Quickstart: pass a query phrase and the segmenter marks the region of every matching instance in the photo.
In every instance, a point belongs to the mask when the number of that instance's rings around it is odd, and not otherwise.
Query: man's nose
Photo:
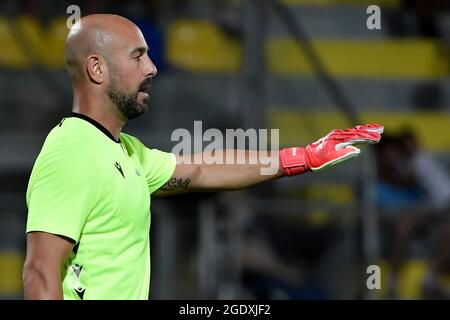
[[[146,68],[147,68],[146,72],[146,76],[149,77],[154,77],[157,75],[157,71],[158,72],[156,67],[149,56],[147,54],[148,60],[148,62]]]

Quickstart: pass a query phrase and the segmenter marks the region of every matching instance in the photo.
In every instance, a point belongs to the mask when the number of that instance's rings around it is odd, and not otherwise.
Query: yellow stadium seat
[[[48,27],[44,28],[33,16],[23,15],[12,21],[5,19],[0,19],[0,65],[5,65],[11,67],[28,67],[32,64],[41,65],[54,68],[64,68],[64,45],[68,30],[66,26],[66,17],[59,17],[52,21]],[[19,34],[22,43],[15,37]]]
[[[25,42],[26,47],[22,47],[26,52],[27,58],[33,63],[38,64],[42,63],[42,54],[44,51],[47,37],[43,37],[43,31],[39,22],[34,17],[27,15],[23,15],[16,20],[17,32],[20,33],[21,37]]]
[[[20,253],[10,252],[0,252],[0,294],[7,295],[17,295],[22,293],[22,271],[24,260],[24,255]]]
[[[18,44],[14,36],[12,31],[14,27],[12,23],[8,19],[4,18],[0,18],[0,65],[3,65],[18,68],[24,68],[30,65],[28,59],[21,48]]]
[[[404,262],[399,271],[397,276],[396,295],[396,299],[422,299],[422,294],[423,284],[430,269],[429,263],[427,261],[420,259],[412,259]],[[389,288],[392,280],[392,272],[390,263],[385,260],[381,260],[376,264],[380,266],[381,272],[381,289],[375,292],[377,297],[383,299],[389,298],[388,295]]]
[[[429,266],[427,262],[422,260],[409,260],[403,265],[400,271],[399,283],[398,290],[398,294],[399,298],[404,299],[420,299],[422,295],[422,291],[423,283],[429,271]]]
[[[49,38],[47,42],[47,47],[44,53],[45,64],[52,68],[64,68],[65,64],[65,55],[64,51],[66,38],[69,31],[66,25],[66,17],[58,17],[52,21],[48,28],[47,33]]]
[[[386,78],[436,78],[448,76],[449,71],[448,60],[442,55],[436,42],[429,40],[395,40],[373,41],[338,40],[319,40],[314,42],[314,46],[325,66],[334,76],[349,77]],[[280,74],[311,74],[313,69],[296,42],[290,39],[276,39],[268,42],[267,47],[267,54],[269,69],[273,72]]]
[[[37,63],[44,65],[51,68],[63,68],[65,63],[64,54],[64,46],[68,31],[66,24],[66,17],[57,17],[45,28],[40,25],[34,18],[27,16],[21,16],[19,22],[24,35],[29,43],[34,48],[34,53],[38,59]]]
[[[167,42],[167,53],[169,62],[175,66],[189,71],[200,72],[234,72],[238,70],[240,62],[240,49],[237,41],[230,38],[225,34],[219,28],[213,24],[205,21],[200,21],[178,20],[169,27]]]

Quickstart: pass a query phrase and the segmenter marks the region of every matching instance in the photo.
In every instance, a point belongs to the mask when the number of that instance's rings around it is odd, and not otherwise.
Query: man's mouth
[[[140,92],[147,93],[148,95],[150,88],[150,81],[146,81],[145,83],[140,86],[139,91]]]

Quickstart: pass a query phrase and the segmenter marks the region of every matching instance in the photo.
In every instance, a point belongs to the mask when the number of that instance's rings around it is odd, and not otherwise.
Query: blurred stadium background
[[[22,299],[21,273],[25,250],[25,191],[32,166],[47,133],[71,108],[71,87],[64,68],[64,43],[67,32],[67,6],[77,4],[83,16],[92,13],[118,13],[134,21],[142,30],[150,47],[150,55],[160,71],[153,84],[152,107],[148,114],[128,124],[124,130],[138,136],[149,146],[170,151],[175,143],[170,141],[171,132],[178,127],[193,130],[193,120],[203,120],[203,128],[279,128],[281,146],[306,145],[334,128],[351,126],[355,121],[384,124],[386,128],[383,143],[376,147],[366,148],[360,158],[324,173],[281,180],[238,192],[194,194],[152,201],[152,299],[418,299],[450,297],[449,239],[450,99],[450,6],[447,0],[244,0],[66,1],[46,0],[0,1],[0,135],[2,143],[0,154],[0,299]],[[380,5],[382,12],[382,30],[368,30],[366,7],[373,4]],[[381,266],[381,290],[367,290],[367,266],[373,264]]]

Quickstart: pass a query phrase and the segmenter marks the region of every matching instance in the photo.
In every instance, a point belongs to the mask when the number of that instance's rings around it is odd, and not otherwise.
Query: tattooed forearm
[[[167,183],[162,186],[160,190],[163,191],[173,191],[179,189],[187,189],[191,181],[189,178],[185,179],[179,179],[175,177],[173,178],[171,178]]]

